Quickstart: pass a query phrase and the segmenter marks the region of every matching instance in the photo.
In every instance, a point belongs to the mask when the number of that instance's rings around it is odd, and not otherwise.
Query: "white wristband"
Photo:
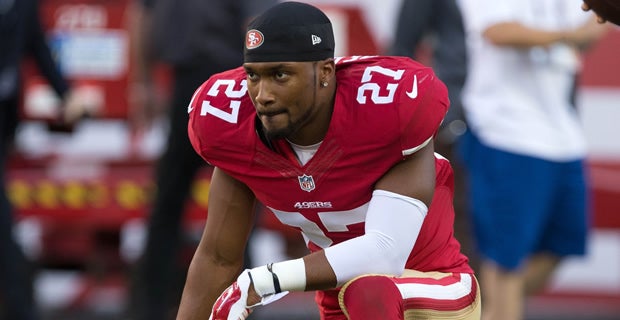
[[[291,260],[270,264],[271,272],[267,266],[262,266],[251,269],[250,272],[251,278],[253,282],[255,291],[262,297],[268,296],[279,292],[288,291],[304,291],[306,286],[306,281],[305,264],[302,258],[299,259]],[[278,285],[280,290],[277,290]]]

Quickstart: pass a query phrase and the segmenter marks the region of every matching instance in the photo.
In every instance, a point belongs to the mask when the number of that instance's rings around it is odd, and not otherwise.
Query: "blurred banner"
[[[129,36],[126,27],[126,16],[129,0],[41,0],[40,5],[40,13],[44,27],[47,31],[50,48],[63,74],[69,79],[80,96],[84,99],[91,109],[91,113],[106,118],[125,118],[127,107],[126,98],[127,82],[129,71]],[[50,117],[52,111],[59,101],[31,63],[25,65],[25,85],[23,115],[26,119],[44,119]]]

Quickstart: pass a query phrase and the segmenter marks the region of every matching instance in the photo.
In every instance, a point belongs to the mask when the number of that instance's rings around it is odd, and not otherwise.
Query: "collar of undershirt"
[[[297,158],[302,165],[305,165],[314,155],[320,146],[322,142],[322,141],[312,145],[304,146],[293,143],[287,139],[286,140],[289,144],[295,153],[297,157]]]

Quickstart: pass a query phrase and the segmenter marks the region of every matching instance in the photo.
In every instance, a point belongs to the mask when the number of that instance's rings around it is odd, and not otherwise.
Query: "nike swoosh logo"
[[[413,80],[413,86],[411,90],[411,91],[405,93],[412,99],[415,99],[418,95],[418,86],[417,75],[414,75]]]

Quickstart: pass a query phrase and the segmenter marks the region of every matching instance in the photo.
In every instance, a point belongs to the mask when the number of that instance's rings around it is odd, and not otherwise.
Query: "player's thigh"
[[[480,295],[478,283],[473,274],[459,273],[421,272],[407,269],[402,277],[397,277],[378,275],[367,275],[356,278],[345,284],[339,294],[340,309],[347,315],[347,299],[355,299],[359,292],[351,292],[357,289],[359,291],[363,290],[365,297],[370,290],[377,296],[384,298],[391,294],[400,306],[404,319],[444,319],[467,320],[480,319]]]

